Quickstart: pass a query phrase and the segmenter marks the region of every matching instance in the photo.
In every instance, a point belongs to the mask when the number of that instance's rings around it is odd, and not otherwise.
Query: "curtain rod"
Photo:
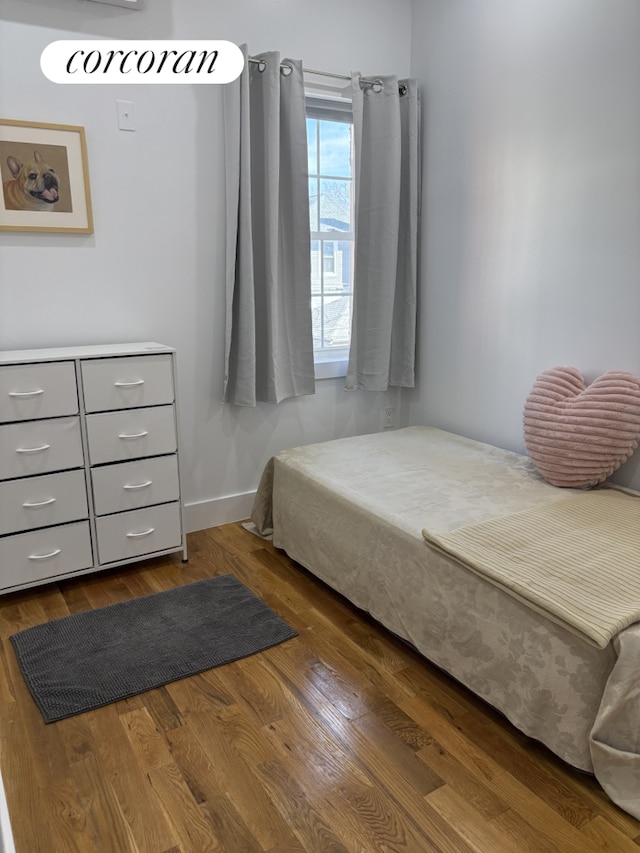
[[[351,81],[351,76],[347,75],[339,74],[333,72],[319,71],[303,68],[303,73],[340,79],[347,81]],[[378,79],[373,80],[369,79],[361,78],[360,83],[373,86],[377,91],[381,91],[382,87],[382,82]],[[264,71],[266,64],[266,60],[252,57],[248,57],[248,61],[258,65],[260,71]],[[280,64],[281,70],[286,69],[285,76],[288,76],[292,70],[292,66],[285,62]],[[399,84],[400,94],[403,95],[406,93],[406,86],[403,84]]]

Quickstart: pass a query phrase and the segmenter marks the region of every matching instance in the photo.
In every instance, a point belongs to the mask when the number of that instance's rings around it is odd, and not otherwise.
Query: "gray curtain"
[[[258,402],[279,402],[286,398],[315,393],[310,288],[310,241],[307,172],[307,148],[303,74],[301,61],[282,59],[277,51],[260,54],[261,64],[249,63],[246,46],[242,45],[246,65],[239,79],[224,86],[223,105],[226,176],[226,287],[227,297],[224,401],[253,407]]]
[[[416,323],[417,252],[420,186],[419,161],[420,109],[418,88],[415,79],[400,80],[396,77],[381,77],[375,86],[361,82],[361,74],[353,73],[352,80],[356,182],[354,294],[351,344],[346,389],[385,390],[390,386],[414,387]]]

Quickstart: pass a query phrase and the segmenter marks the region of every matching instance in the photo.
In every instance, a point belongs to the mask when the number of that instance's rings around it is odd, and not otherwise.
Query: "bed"
[[[584,491],[554,487],[540,477],[527,457],[426,426],[319,443],[281,452],[266,464],[254,503],[252,520],[262,535],[272,534],[272,543],[504,714],[519,730],[545,744],[566,763],[594,774],[612,801],[640,820],[640,695],[638,674],[640,653],[640,592],[636,539],[628,543],[623,597],[625,608],[612,630],[586,628],[548,609],[519,589],[478,570],[478,565],[450,546],[447,537],[488,525],[556,512],[579,501]],[[639,498],[626,494],[638,524],[625,523],[625,529],[640,531]],[[598,490],[621,497],[615,489]]]

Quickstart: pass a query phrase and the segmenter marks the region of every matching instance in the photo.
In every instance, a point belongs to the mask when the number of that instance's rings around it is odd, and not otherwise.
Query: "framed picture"
[[[0,174],[2,178],[2,193],[0,197],[0,230],[93,233],[93,226],[84,127],[0,119]]]

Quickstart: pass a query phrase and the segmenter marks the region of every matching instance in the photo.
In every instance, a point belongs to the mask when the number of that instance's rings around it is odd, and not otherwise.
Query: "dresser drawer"
[[[103,515],[179,500],[179,486],[177,457],[173,455],[94,468],[91,473],[93,486],[94,506],[96,515]]]
[[[153,408],[130,410],[86,416],[90,463],[94,465],[108,462],[129,460],[149,456],[176,453],[177,445],[173,405]]]
[[[10,536],[0,539],[0,588],[4,589],[92,567],[93,561],[88,521],[66,525]]]
[[[77,417],[11,424],[0,426],[0,479],[17,478],[54,471],[82,467],[84,463],[79,422]]]
[[[125,560],[143,555],[178,547],[181,543],[181,520],[179,503],[171,503],[139,510],[100,517],[96,519],[98,549],[98,555],[100,564]]]
[[[0,366],[0,423],[73,415],[78,413],[78,400],[74,362],[58,362]]]
[[[87,518],[88,511],[84,470],[76,470],[43,476],[0,482],[0,535],[43,527],[56,525]]]
[[[172,403],[174,398],[171,354],[163,354],[135,357],[123,357],[81,361],[83,391],[86,411],[91,412],[107,411]]]

